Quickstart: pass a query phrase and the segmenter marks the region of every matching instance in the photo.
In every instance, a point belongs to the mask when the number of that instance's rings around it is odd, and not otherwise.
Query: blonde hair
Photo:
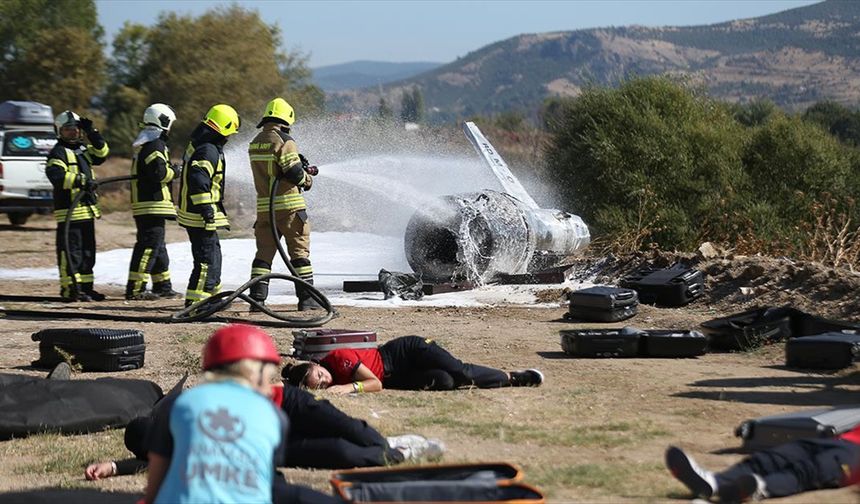
[[[277,367],[275,364],[252,359],[242,359],[217,368],[209,370],[204,372],[203,377],[204,382],[217,382],[230,380],[238,382],[249,387],[254,388],[264,380],[272,382],[277,373]]]

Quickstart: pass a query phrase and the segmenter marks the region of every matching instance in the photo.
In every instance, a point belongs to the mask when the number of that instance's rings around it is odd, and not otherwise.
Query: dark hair
[[[127,449],[133,453],[138,460],[146,461],[148,451],[145,446],[145,440],[150,429],[154,422],[151,417],[138,417],[132,420],[126,427],[124,435],[124,441]]]
[[[307,387],[306,379],[311,369],[313,362],[300,362],[302,363],[288,364],[282,370],[281,374],[285,381],[291,385],[299,387]]]

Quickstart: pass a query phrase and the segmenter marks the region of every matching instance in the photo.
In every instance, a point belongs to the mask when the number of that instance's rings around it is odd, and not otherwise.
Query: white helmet
[[[142,125],[154,126],[168,132],[176,118],[174,110],[168,105],[160,103],[156,103],[151,105],[144,111]]]
[[[54,121],[55,131],[58,135],[61,128],[71,126],[80,126],[80,116],[77,114],[69,110],[66,110],[57,115]]]

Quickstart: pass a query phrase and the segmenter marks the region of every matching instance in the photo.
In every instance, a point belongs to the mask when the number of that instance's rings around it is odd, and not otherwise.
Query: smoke
[[[327,120],[299,122],[291,132],[303,154],[321,169],[311,190],[305,194],[314,231],[356,231],[384,235],[402,236],[410,217],[419,210],[426,214],[446,211],[436,198],[440,195],[473,192],[485,189],[500,189],[500,184],[479,158],[457,128],[408,131],[394,125],[383,125],[372,122]],[[242,132],[231,138],[226,147],[228,196],[233,204],[253,209],[256,198],[247,155],[247,146],[257,131]]]

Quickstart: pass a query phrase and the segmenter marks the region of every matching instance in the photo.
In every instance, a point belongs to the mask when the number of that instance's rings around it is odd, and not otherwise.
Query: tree
[[[401,121],[415,123],[422,121],[424,114],[424,102],[423,95],[418,87],[413,87],[411,92],[405,89],[402,90],[401,97]]]
[[[836,102],[830,101],[823,101],[810,106],[804,113],[802,117],[806,121],[818,124],[835,136],[844,143],[855,146],[860,146],[860,112],[852,110]]]
[[[110,79],[102,105],[107,112],[107,128],[111,141],[111,150],[116,155],[129,156],[133,153],[131,144],[140,129],[138,125],[143,111],[149,104],[147,94],[141,89],[144,79],[143,69],[149,54],[149,29],[145,26],[126,22],[114,39],[112,57],[108,65],[108,72]]]
[[[759,126],[765,123],[772,116],[777,112],[777,107],[773,102],[767,99],[759,99],[744,105],[737,104],[733,106],[733,113],[736,120],[740,123],[746,126]]]
[[[5,0],[0,3],[0,76],[0,95],[11,99],[38,100],[50,104],[56,111],[71,108],[81,111],[90,105],[92,98],[100,93],[104,75],[104,59],[100,40],[104,32],[97,21],[96,8],[93,0]]]
[[[393,111],[386,101],[384,97],[380,97],[377,113],[379,119],[383,121],[390,121],[393,117]]]
[[[413,88],[412,95],[412,101],[414,109],[414,122],[420,122],[424,120],[425,107],[423,94],[418,86]]]

